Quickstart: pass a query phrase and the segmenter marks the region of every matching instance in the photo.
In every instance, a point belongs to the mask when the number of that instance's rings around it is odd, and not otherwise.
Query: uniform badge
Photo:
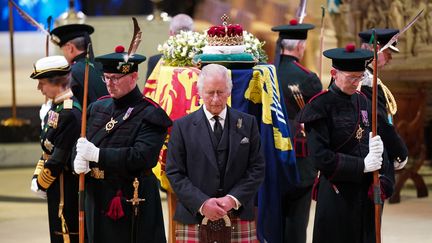
[[[72,109],[73,107],[73,100],[71,99],[67,99],[65,100],[64,100],[63,104],[63,108],[66,109]]]
[[[53,129],[57,128],[58,121],[59,117],[59,113],[56,112],[52,110],[51,109],[48,113],[48,120],[47,122],[48,126],[55,128]]]
[[[117,121],[112,118],[111,119],[105,126],[105,130],[108,132],[113,129],[116,123],[118,123],[118,121]]]
[[[132,112],[134,108],[133,107],[129,107],[127,111],[123,117],[123,120],[129,119],[128,118]]]
[[[44,143],[43,143],[45,148],[49,151],[52,152],[52,151],[54,147],[54,145],[47,139],[45,139]]]
[[[357,131],[356,132],[356,139],[360,140],[361,139],[363,135],[364,129],[363,130],[359,124]]]

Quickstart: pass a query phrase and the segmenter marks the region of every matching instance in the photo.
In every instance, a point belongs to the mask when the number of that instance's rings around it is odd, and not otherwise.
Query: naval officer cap
[[[377,43],[383,46],[389,42],[392,37],[398,33],[399,33],[399,29],[394,29],[387,28],[383,29],[375,29],[375,31],[377,38]],[[359,33],[358,35],[363,43],[368,43],[370,42],[373,31],[373,29],[370,29]],[[394,42],[393,44],[389,46],[389,49],[395,52],[399,52],[399,50],[396,46],[397,42]]]
[[[57,45],[61,47],[71,40],[80,37],[87,37],[94,32],[94,28],[92,26],[85,24],[70,24],[66,25],[63,25],[55,28],[50,32],[52,41]]]
[[[373,52],[365,49],[361,49],[357,48],[352,44],[348,44],[345,48],[336,48],[327,50],[323,52],[324,56],[332,60],[332,66],[336,69],[341,71],[345,71],[356,72],[365,71],[366,66],[369,60],[373,58]]]
[[[272,31],[279,32],[279,39],[288,39],[303,40],[307,39],[307,36],[308,30],[315,28],[315,26],[311,24],[299,23],[296,19],[292,19],[287,25],[282,25],[276,26],[271,28]]]
[[[65,75],[69,73],[71,68],[64,56],[50,56],[39,59],[35,64],[34,62],[34,69],[31,75],[30,74],[30,78],[34,79],[53,78],[51,77],[61,76]]]
[[[95,60],[101,63],[103,67],[103,73],[119,73],[126,74],[138,71],[138,65],[146,60],[145,56],[137,54],[134,54],[128,58],[127,52],[125,52],[125,48],[122,46],[117,46],[114,53],[112,53],[96,57]]]

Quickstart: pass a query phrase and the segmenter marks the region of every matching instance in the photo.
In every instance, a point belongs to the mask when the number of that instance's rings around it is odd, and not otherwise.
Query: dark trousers
[[[284,243],[306,243],[307,228],[309,219],[309,215],[311,202],[311,198],[312,186],[302,188],[298,188],[291,192],[287,194],[284,198],[283,203],[285,219],[284,232]]]

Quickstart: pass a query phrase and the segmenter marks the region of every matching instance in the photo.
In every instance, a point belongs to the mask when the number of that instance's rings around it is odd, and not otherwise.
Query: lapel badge
[[[47,120],[48,126],[55,128],[54,129],[58,128],[57,127],[59,117],[59,113],[56,112],[52,110],[51,109],[48,113],[48,122]]]
[[[133,107],[129,107],[127,111],[123,117],[123,120],[129,119],[128,118],[132,112],[134,108]]]
[[[360,140],[362,137],[364,130],[364,128],[363,130],[359,124],[357,131],[356,132],[356,139]]]
[[[237,120],[237,124],[236,125],[239,130],[242,126],[242,118],[240,118]]]
[[[67,99],[63,101],[63,108],[66,109],[72,109],[73,107],[73,100],[71,99]]]
[[[108,132],[113,129],[116,123],[118,123],[118,121],[117,121],[112,118],[111,119],[105,126],[105,130]]]

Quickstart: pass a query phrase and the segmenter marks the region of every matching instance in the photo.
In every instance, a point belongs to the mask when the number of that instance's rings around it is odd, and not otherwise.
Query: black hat
[[[128,58],[126,63],[127,54],[123,46],[117,46],[114,53],[112,53],[96,57],[95,60],[102,63],[103,67],[103,73],[121,73],[126,74],[138,71],[138,64],[146,60],[146,56],[135,54]]]
[[[61,47],[69,41],[75,38],[80,37],[84,37],[88,36],[94,32],[94,28],[92,26],[84,24],[70,24],[66,25],[63,25],[53,29],[51,32],[51,38],[54,43]]]
[[[296,19],[292,19],[289,23],[288,25],[283,25],[272,27],[270,30],[279,32],[279,39],[293,39],[302,40],[307,39],[307,36],[308,30],[315,28],[315,26],[311,24],[299,24],[297,20]]]
[[[399,33],[399,29],[375,29],[375,31],[377,38],[377,43],[381,45],[386,45],[395,34]],[[362,43],[368,43],[370,42],[373,31],[373,29],[369,29],[358,34],[361,39]],[[395,41],[393,44],[388,47],[393,51],[398,52],[399,52],[399,49],[395,47],[397,43]]]
[[[346,71],[357,72],[364,71],[368,61],[373,57],[373,52],[365,49],[356,49],[353,44],[349,44],[344,48],[336,48],[327,50],[322,53],[328,58],[332,59],[332,66],[337,69],[341,71]]]
[[[52,77],[61,76],[65,75],[69,73],[71,68],[64,56],[50,56],[39,59],[34,65],[34,69],[31,75],[30,74],[30,78],[35,79],[51,78]]]

